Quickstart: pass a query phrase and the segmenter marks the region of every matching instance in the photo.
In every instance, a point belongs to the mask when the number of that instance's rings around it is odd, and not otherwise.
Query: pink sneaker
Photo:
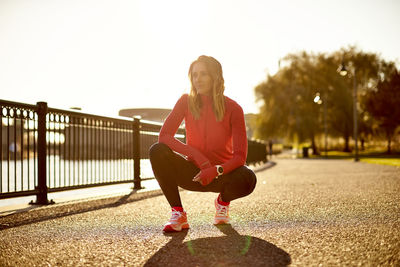
[[[188,229],[189,227],[189,225],[187,221],[187,217],[186,212],[182,212],[172,209],[172,213],[170,221],[164,225],[164,227],[163,231],[166,232],[178,232],[183,230],[184,229]]]
[[[214,220],[214,225],[225,224],[229,224],[230,220],[229,215],[229,206],[222,205],[218,203],[218,196],[215,200],[215,204],[216,212]]]

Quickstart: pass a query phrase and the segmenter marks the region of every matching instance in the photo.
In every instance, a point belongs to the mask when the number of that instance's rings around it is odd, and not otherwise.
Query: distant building
[[[122,116],[131,118],[135,116],[139,116],[142,118],[141,119],[163,123],[171,111],[171,109],[151,108],[134,108],[130,109],[123,109],[119,111],[119,116]]]

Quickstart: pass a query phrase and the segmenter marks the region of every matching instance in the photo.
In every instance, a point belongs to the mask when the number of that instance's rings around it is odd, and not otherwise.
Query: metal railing
[[[254,140],[248,139],[248,152],[246,162],[247,165],[261,163],[265,163],[267,160],[267,143],[259,140]]]
[[[23,196],[36,195],[36,204],[49,204],[47,193],[98,186],[133,182],[135,190],[141,188],[141,181],[154,179],[148,156],[149,147],[157,141],[162,124],[143,121],[137,118],[127,119],[106,117],[59,109],[49,108],[45,102],[39,102],[35,105],[0,100],[1,109],[0,116],[1,125],[0,136],[2,143],[0,166],[0,199]],[[249,153],[247,164],[266,161],[266,146],[262,143],[249,140]],[[181,127],[175,136],[181,140],[185,140],[185,130]]]

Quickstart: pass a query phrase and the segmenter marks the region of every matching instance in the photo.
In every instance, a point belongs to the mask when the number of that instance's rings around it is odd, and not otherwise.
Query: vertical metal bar
[[[109,132],[109,162],[110,166],[109,170],[110,174],[109,177],[110,181],[113,181],[113,175],[112,177],[113,167],[113,129],[114,128],[110,127]],[[110,123],[110,126],[113,126],[113,123]]]
[[[111,174],[112,168],[111,168],[112,166],[111,161],[112,163],[111,150],[111,122],[108,122],[107,137],[107,159],[108,173],[107,182],[110,182],[112,177]]]
[[[37,123],[38,121],[38,117],[37,112],[33,112],[34,128],[33,142],[34,158],[34,182],[35,180],[34,184],[36,187],[36,182],[38,181],[37,174],[37,165],[38,167],[37,160],[37,139],[38,127]]]
[[[100,181],[99,180],[100,174],[100,164],[99,166],[100,152],[101,147],[100,144],[100,136],[99,125],[99,121],[96,121],[96,155],[96,182]]]
[[[69,171],[68,180],[68,185],[74,185],[74,177],[73,173],[74,169],[74,145],[74,132],[73,117],[71,116],[69,116],[69,143],[68,147],[69,153],[68,160],[69,158],[69,162],[68,173]]]
[[[67,184],[67,159],[69,165],[69,154],[67,158],[67,137],[69,138],[69,134],[67,135],[67,116],[64,116],[64,151],[64,186],[68,185]],[[69,130],[69,125],[68,128]],[[69,141],[68,144],[69,146]]]
[[[80,142],[79,151],[80,149],[79,158],[79,166],[81,173],[80,172],[81,178],[82,185],[83,184],[85,184],[84,169],[84,157],[85,149],[84,139],[85,141],[84,134],[84,118],[81,118],[80,121],[80,125],[79,129],[80,133],[79,138]]]
[[[109,172],[109,130],[108,126],[109,126],[108,122],[106,122],[105,133],[105,159],[106,169],[105,176],[106,174],[105,181],[107,181],[108,182],[110,177]]]
[[[130,148],[134,145],[130,143],[132,139],[131,136],[132,136],[130,132],[132,128],[131,125],[125,125],[126,129],[124,137],[125,141],[124,145],[125,153],[125,164],[124,166],[125,170],[125,174],[128,178],[129,180],[133,180],[133,176],[130,176],[129,169]]]
[[[116,176],[115,172],[117,169],[115,165],[116,165],[116,161],[115,160],[117,157],[116,153],[117,149],[117,147],[115,143],[115,131],[117,126],[115,122],[113,126],[113,128],[111,133],[112,147],[112,162],[113,178],[112,176],[113,181],[116,181]]]
[[[59,114],[58,117],[58,123],[57,121],[58,127],[58,163],[59,173],[58,171],[59,179],[59,186],[63,185],[62,184],[61,165],[61,159],[62,159],[61,155],[62,151],[61,138],[61,116],[63,115]]]
[[[109,124],[110,123],[106,122],[105,133],[105,150],[106,148],[105,154],[105,158],[106,170],[105,175],[106,173],[105,181],[107,181],[108,182],[110,177],[109,172],[109,126],[108,128]]]
[[[94,147],[96,146],[96,121],[94,120],[93,119],[91,124],[92,126],[92,135],[91,150],[92,166],[91,170],[92,176],[92,182],[95,182],[96,176],[96,155],[96,151],[94,151]]]
[[[81,143],[80,130],[81,118],[78,118],[77,121],[77,172],[78,184],[81,185],[82,183],[82,181],[80,175],[80,149]]]
[[[121,166],[120,161],[120,140],[120,135],[122,124],[121,125],[117,125],[117,127],[115,133],[115,152],[116,158],[115,156],[116,172],[116,178],[117,180],[121,180],[120,175]]]
[[[91,121],[92,120],[88,119],[87,124],[87,129],[86,127],[87,135],[87,152],[86,150],[87,156],[87,163],[86,161],[87,167],[87,178],[89,183],[92,183],[91,168],[92,170],[91,147],[91,139],[92,135],[91,130]]]
[[[115,181],[115,174],[114,176],[115,169],[114,158],[115,160],[114,153],[115,155],[114,135],[114,123],[112,123],[112,127],[113,126],[110,130],[110,141],[111,145],[110,148],[110,152],[111,162],[110,160],[111,166],[110,165],[111,169],[110,167],[111,173],[111,177],[110,175],[111,181]]]
[[[114,123],[111,123],[110,134],[110,180],[113,181],[114,181],[115,178],[113,174],[114,170],[114,149],[115,151],[114,142]]]
[[[102,182],[108,181],[107,180],[108,176],[107,171],[108,171],[107,160],[107,126],[107,122],[103,122],[103,138],[104,145],[103,143],[104,151],[104,155],[103,153],[104,158],[103,158],[104,170],[103,174],[104,176]]]
[[[28,183],[27,188],[29,191],[30,187],[30,161],[31,163],[30,156],[30,128],[29,124],[30,120],[29,121],[30,112],[32,112],[28,110],[27,113],[27,179]]]
[[[50,143],[50,125],[47,120],[47,119],[51,119],[50,118],[49,114],[47,114],[46,119],[46,142],[47,154],[46,156],[48,169],[47,170],[48,172],[47,176],[48,182],[50,185],[50,172],[51,168],[50,161]],[[47,136],[49,137],[47,141]]]
[[[102,159],[101,164],[103,168],[102,173],[102,177],[101,182],[104,182],[106,179],[107,166],[106,165],[106,153],[107,149],[106,142],[106,128],[105,123],[103,120],[102,125],[103,127],[101,128],[102,136]]]
[[[131,146],[129,148],[130,156],[130,160],[131,160],[133,164],[129,164],[130,172],[130,174],[133,180],[134,180],[135,175],[134,170],[134,161],[135,153],[134,155],[135,148],[134,150],[135,142],[135,137],[132,141]],[[132,129],[132,137],[136,134],[135,131],[134,126]]]
[[[53,182],[54,180],[54,185],[52,186],[56,187],[56,127],[55,122],[56,124],[56,119],[55,114],[53,114],[52,121],[53,142],[53,169],[54,177]]]
[[[66,186],[66,159],[67,161],[66,152],[66,146],[67,140],[66,129],[67,131],[66,122],[66,117],[68,116],[63,115],[63,133],[64,137],[63,150],[64,158],[63,156],[64,174],[64,186]]]
[[[133,127],[133,134],[134,160],[134,189],[141,189],[140,172],[140,123],[140,119],[138,118],[134,118]]]
[[[14,191],[17,191],[17,155],[18,151],[17,142],[17,129],[16,131],[17,125],[17,116],[16,111],[13,112],[14,118],[13,117],[14,125],[14,135],[13,133],[14,149],[13,153],[14,159]]]
[[[114,146],[115,160],[115,176],[117,180],[120,180],[119,176],[120,166],[120,162],[119,160],[120,156],[119,147],[119,143],[120,125],[117,124],[114,132],[115,148]]]
[[[93,128],[93,134],[92,151],[92,155],[94,160],[93,165],[94,165],[93,170],[94,175],[93,178],[94,182],[98,181],[97,180],[97,155],[98,151],[97,136],[97,120],[95,120],[92,122]]]
[[[121,161],[122,165],[121,170],[121,176],[125,178],[123,179],[126,179],[125,169],[126,159],[126,144],[125,140],[126,134],[126,127],[124,124],[121,138],[121,146],[122,154]]]
[[[102,134],[102,158],[101,162],[102,168],[102,177],[101,181],[104,182],[105,180],[105,178],[106,166],[104,166],[105,162],[105,153],[106,149],[105,142],[105,128],[104,121],[102,121],[102,126],[101,130]]]
[[[95,120],[92,122],[93,128],[93,136],[92,151],[93,153],[93,149],[96,147],[93,154],[94,163],[93,172],[94,170],[94,175],[93,179],[95,183],[97,180],[97,155],[98,151],[97,136],[97,120]]]
[[[85,124],[87,119],[85,118],[83,118],[81,122],[82,141],[81,142],[81,158],[80,156],[81,164],[81,168],[82,174],[81,172],[83,184],[88,184],[87,179],[85,179],[85,170],[86,148],[86,144],[85,139],[86,141],[85,135],[86,129]]]
[[[116,143],[116,135],[117,123],[114,123],[114,126],[112,132],[112,143],[113,143],[112,147],[113,161],[112,159],[113,175],[113,181],[116,181],[116,170],[117,172],[116,163],[117,165],[116,159],[117,157],[116,152],[117,148]]]
[[[74,185],[75,185],[79,184],[76,181],[77,176],[76,175],[76,153],[77,151],[76,146],[77,140],[76,142],[77,137],[77,133],[76,135],[77,130],[76,127],[77,129],[76,120],[77,120],[74,116],[73,121],[73,155],[73,175]]]
[[[119,179],[118,173],[119,169],[119,163],[118,159],[119,157],[118,153],[119,149],[118,142],[119,124],[117,123],[115,123],[115,127],[113,132],[114,140],[114,145],[113,149],[114,153],[114,178],[117,182]]]
[[[96,138],[95,147],[96,161],[96,165],[95,170],[96,168],[96,175],[95,173],[96,178],[95,178],[97,183],[98,182],[100,175],[100,167],[99,163],[100,155],[100,134],[98,125],[98,121],[96,121]]]
[[[85,153],[86,163],[85,161],[86,169],[86,177],[87,183],[92,183],[89,180],[89,119],[87,118],[85,127],[86,139],[86,146]]]
[[[24,177],[23,172],[23,167],[24,159],[23,154],[24,150],[23,133],[24,124],[23,115],[22,111],[21,110],[20,116],[21,128],[20,132],[21,138],[21,178],[21,190],[22,192],[24,188],[23,177]]]
[[[121,177],[124,177],[125,180],[126,178],[124,174],[125,166],[124,167],[125,161],[125,123],[122,128],[124,129],[121,132],[121,146],[120,144],[121,152]]]
[[[11,110],[7,109],[7,192],[11,191],[10,190],[10,165],[9,167],[10,163],[10,124],[9,119],[10,115],[10,111]]]
[[[126,125],[124,125],[121,140],[122,158],[122,167],[121,174],[124,179],[127,179],[125,171],[126,157]]]
[[[102,164],[104,159],[104,149],[103,145],[104,135],[102,122],[103,121],[99,120],[99,129],[98,127],[99,133],[97,134],[99,134],[98,138],[99,144],[98,148],[99,158],[98,165],[99,163],[99,182],[101,182],[103,178],[104,165]]]
[[[130,125],[125,125],[124,140],[124,149],[125,153],[124,162],[124,171],[125,175],[128,179],[132,179],[132,176],[130,176],[129,171],[129,153],[131,145],[129,145],[130,141],[130,129],[131,129]]]
[[[98,156],[98,172],[99,170],[98,181],[100,182],[102,179],[102,173],[104,166],[101,164],[103,159],[103,149],[102,142],[103,138],[102,129],[102,121],[99,120],[98,133],[98,147],[97,145],[98,152],[97,150]]]
[[[57,161],[55,159],[54,166],[54,174],[55,186],[56,184],[58,188],[59,187],[61,186],[60,181],[60,177],[58,174],[59,172],[60,157],[59,156],[59,138],[60,138],[59,134],[58,115],[59,114],[55,114],[54,117],[54,156]],[[58,175],[58,179],[57,180],[57,175]],[[58,184],[56,183],[58,180]],[[58,173],[57,171],[58,168]]]
[[[3,148],[4,150],[3,141],[3,106],[0,106],[0,138],[1,146],[0,163],[0,193],[3,192],[3,187],[2,189],[3,183],[3,152],[4,154]]]
[[[108,131],[108,155],[109,161],[108,159],[109,169],[109,181],[112,181],[112,126],[111,128],[112,124],[111,122],[109,123],[110,127]]]
[[[96,147],[97,147],[96,144],[96,121],[94,120],[92,120],[92,136],[91,149],[92,165],[93,163],[92,170],[92,182],[95,182],[96,176],[96,160],[97,162],[96,154],[96,150],[93,149]]]
[[[36,204],[48,204],[49,202],[47,198],[47,191],[48,193],[46,182],[46,152],[47,154],[46,145],[46,125],[47,103],[45,102],[37,102],[38,112],[38,191]]]
[[[122,140],[123,124],[121,124],[121,126],[119,130],[117,138],[118,146],[118,164],[119,162],[118,175],[119,179],[122,179],[122,153],[121,148],[122,150]]]
[[[53,156],[54,162],[53,160],[53,165],[54,171],[53,169],[54,175],[54,187],[56,187],[57,183],[57,170],[56,166],[57,166],[56,158],[57,154],[56,149],[57,138],[56,137],[57,130],[56,125],[56,116],[54,113],[53,118],[53,137],[54,135],[53,144]]]
[[[69,141],[68,148],[68,161],[69,159],[68,166],[68,185],[74,184],[73,183],[73,181],[71,177],[71,170],[73,170],[72,166],[73,162],[72,148],[73,144],[73,140],[72,133],[73,129],[72,122],[72,118],[73,117],[69,116],[68,127],[68,137]]]
[[[109,123],[110,127],[108,130],[108,162],[109,170],[108,168],[109,175],[108,180],[111,181],[112,181],[112,148],[112,127],[111,129],[112,124],[111,122]]]

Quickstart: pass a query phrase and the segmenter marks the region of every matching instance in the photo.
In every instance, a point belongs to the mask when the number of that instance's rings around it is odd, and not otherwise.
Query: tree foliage
[[[391,141],[396,129],[396,128],[400,126],[400,75],[397,71],[392,74],[392,76],[387,79],[380,81],[377,86],[377,90],[370,91],[367,93],[364,101],[366,110],[372,117],[374,117],[380,129],[384,130],[388,143],[387,148],[387,152],[391,154]]]
[[[287,55],[282,61],[282,65],[276,75],[268,75],[265,81],[256,86],[255,91],[257,99],[263,103],[258,117],[256,134],[259,138],[268,139],[285,138],[292,141],[302,142],[307,141],[311,142],[315,151],[315,137],[323,133],[322,105],[318,105],[313,102],[315,95],[319,92],[327,112],[327,122],[330,136],[343,137],[345,141],[345,150],[349,151],[349,140],[353,132],[353,83],[355,77],[357,86],[359,100],[377,87],[380,82],[387,81],[395,69],[394,63],[384,61],[376,54],[363,52],[354,47],[347,47],[329,54],[325,53],[315,54],[304,52]],[[362,133],[370,133],[371,122],[364,120],[365,116],[363,107],[361,104],[358,111]],[[340,64],[345,63],[349,73],[346,77],[340,76],[337,71]]]

